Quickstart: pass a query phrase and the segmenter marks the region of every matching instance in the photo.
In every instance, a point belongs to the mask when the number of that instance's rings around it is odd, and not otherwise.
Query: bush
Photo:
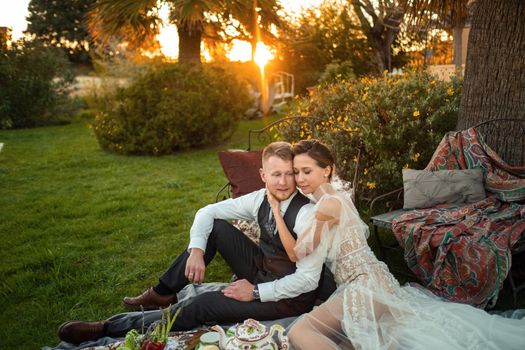
[[[13,47],[9,48],[0,45],[0,129],[30,127],[59,123],[65,114],[72,113],[72,109],[76,109],[76,103],[70,100],[68,95],[74,79],[67,60],[63,53],[55,48],[45,46],[38,41],[26,41],[22,40],[15,43]]]
[[[337,159],[336,169],[340,176],[348,181],[353,179],[358,154],[360,149],[358,194],[362,197],[370,197],[396,188],[402,185],[402,168],[421,169],[425,167],[445,132],[454,129],[457,119],[461,89],[461,82],[457,79],[447,82],[441,81],[424,72],[410,72],[400,76],[389,76],[378,78],[366,78],[320,85],[311,97],[299,100],[298,107],[290,113],[294,115],[306,115],[320,118],[324,121],[313,126],[305,124],[300,128],[283,127],[280,131],[286,139],[294,141],[302,138],[317,137],[329,144],[334,151]]]
[[[208,145],[223,141],[231,135],[237,126],[241,115],[251,105],[246,86],[231,73],[217,66],[207,66],[203,68],[187,67],[176,64],[165,64],[150,68],[130,83],[128,87],[118,89],[114,95],[104,97],[106,102],[103,109],[98,113],[94,123],[95,134],[103,149],[125,154],[167,154],[178,150]]]
[[[328,83],[335,82],[339,80],[348,80],[355,79],[356,75],[354,74],[353,63],[350,61],[346,61],[340,62],[336,60],[330,63],[326,66],[324,71],[319,79],[319,83],[323,84],[324,83]]]

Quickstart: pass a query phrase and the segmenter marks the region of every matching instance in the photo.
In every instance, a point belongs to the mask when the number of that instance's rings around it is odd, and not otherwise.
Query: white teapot
[[[246,319],[243,324],[237,324],[234,328],[234,333],[232,336],[228,337],[224,330],[219,326],[211,327],[219,333],[219,345],[222,350],[236,350],[240,349],[247,350],[275,350],[279,349],[286,350],[289,348],[288,338],[284,334],[284,328],[278,324],[272,325],[269,331],[267,329],[264,325],[253,319]],[[278,338],[280,343],[280,347],[274,342],[273,335],[276,331],[278,334]]]

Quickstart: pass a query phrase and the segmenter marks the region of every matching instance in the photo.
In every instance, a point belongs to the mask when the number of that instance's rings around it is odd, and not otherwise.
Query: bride
[[[350,198],[341,192],[336,191],[330,184],[334,168],[334,159],[329,149],[317,140],[304,140],[294,145],[294,170],[297,184],[303,193],[311,196],[316,204],[308,223],[308,229],[296,242],[287,229],[280,213],[278,201],[267,193],[278,228],[279,234],[287,253],[292,261],[303,258],[315,249],[321,249],[328,265],[333,273],[338,287],[330,299],[295,322],[287,335],[295,349],[451,349],[525,349],[525,319],[512,319],[490,314],[469,305],[449,302],[440,299],[421,287],[400,286],[385,264],[377,259],[367,244],[368,227],[361,219]]]

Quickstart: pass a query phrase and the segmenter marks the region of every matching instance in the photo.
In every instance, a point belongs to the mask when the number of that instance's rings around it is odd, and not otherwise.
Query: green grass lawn
[[[211,148],[182,152],[175,155],[158,157],[124,156],[106,153],[101,150],[87,122],[80,121],[64,126],[0,132],[0,141],[5,144],[0,154],[0,231],[2,242],[0,249],[1,316],[0,347],[7,349],[21,348],[30,349],[57,343],[56,329],[63,321],[73,319],[98,320],[124,310],[120,303],[122,296],[139,294],[146,287],[156,284],[158,277],[188,242],[188,232],[197,209],[214,201],[216,191],[226,183],[216,152],[229,148],[245,148],[247,144],[247,129],[260,127],[271,120],[244,121],[228,143]],[[228,269],[218,261],[208,271],[207,280],[226,280],[230,275]]]
[[[260,127],[271,120],[243,121],[229,142],[209,148],[182,152],[171,156],[155,157],[121,156],[101,151],[87,121],[78,121],[70,125],[26,130],[0,131],[0,142],[6,143],[0,154],[0,227],[1,240],[0,289],[1,325],[0,330],[0,349],[32,349],[57,343],[56,329],[64,321],[73,319],[96,320],[124,311],[120,303],[123,296],[137,294],[147,287],[156,284],[158,277],[188,242],[188,232],[197,209],[214,201],[215,193],[226,181],[217,157],[217,151],[229,148],[245,148],[247,144],[247,130]],[[219,258],[207,271],[207,280],[227,280],[231,274]],[[502,300],[508,304],[509,297],[503,294]]]

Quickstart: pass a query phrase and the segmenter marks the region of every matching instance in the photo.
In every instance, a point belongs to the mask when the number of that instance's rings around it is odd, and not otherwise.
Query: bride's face
[[[320,167],[315,160],[305,153],[294,156],[293,164],[295,177],[297,185],[305,195],[312,193],[322,184],[328,182],[331,169],[329,165],[325,168]]]

